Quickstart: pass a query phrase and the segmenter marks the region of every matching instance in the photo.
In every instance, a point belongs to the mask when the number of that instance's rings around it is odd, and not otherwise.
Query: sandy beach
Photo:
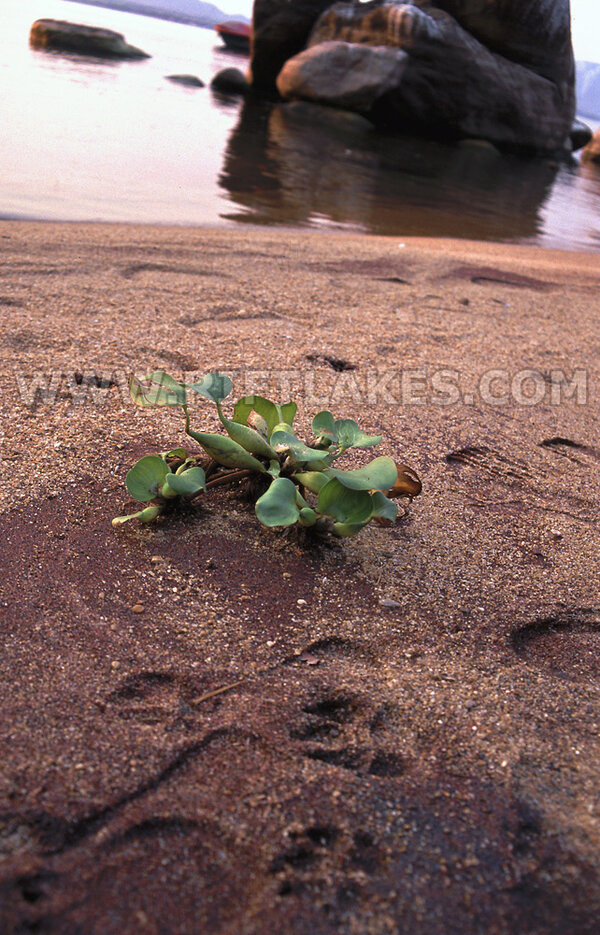
[[[3,703],[0,745],[0,925],[2,933],[293,935],[505,935],[593,935],[600,911],[599,696],[600,581],[599,255],[459,241],[189,228],[2,222],[0,226],[1,396],[0,630]],[[218,369],[232,374],[235,398],[251,391],[299,402],[298,420],[308,440],[313,414],[325,407],[384,437],[378,452],[408,463],[420,474],[424,491],[394,528],[373,527],[335,547],[309,550],[259,526],[250,504],[224,495],[150,527],[111,528],[111,518],[132,506],[123,478],[137,457],[185,442],[178,410],[137,410],[127,396],[126,376],[164,369],[177,378]],[[195,426],[218,428],[210,404],[194,409]]]

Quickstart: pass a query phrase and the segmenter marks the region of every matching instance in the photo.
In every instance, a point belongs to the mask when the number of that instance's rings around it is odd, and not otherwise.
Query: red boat
[[[232,20],[216,25],[215,29],[227,48],[241,52],[249,53],[250,45],[251,26],[243,22]]]

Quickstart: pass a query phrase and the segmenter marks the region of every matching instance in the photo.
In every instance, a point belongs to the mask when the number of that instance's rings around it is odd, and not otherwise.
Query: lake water
[[[600,251],[600,169],[503,155],[486,146],[467,144],[455,146],[377,133],[352,118],[301,105],[283,106],[230,98],[206,88],[190,89],[165,80],[170,73],[193,73],[208,84],[218,69],[231,65],[246,69],[247,58],[225,50],[210,30],[58,0],[3,0],[4,36],[0,58],[0,114],[2,121],[2,145],[0,149],[0,217],[63,220],[93,220],[219,226],[259,225],[353,231],[392,235],[454,236]],[[149,60],[114,63],[29,49],[28,36],[32,21],[43,16],[117,29],[133,44],[153,55]]]

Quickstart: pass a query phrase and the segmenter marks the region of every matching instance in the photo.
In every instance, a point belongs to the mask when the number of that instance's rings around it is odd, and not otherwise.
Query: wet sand
[[[598,256],[452,241],[128,226],[0,223],[2,340],[0,572],[3,706],[0,744],[0,928],[3,933],[190,933],[355,935],[595,932],[600,908],[598,774],[600,588],[598,370]],[[182,419],[176,411],[135,410],[123,388],[127,373],[164,369],[176,376],[217,369],[233,371],[235,390],[296,397],[302,429],[324,405],[384,437],[379,450],[413,466],[423,479],[423,493],[394,528],[371,528],[337,547],[310,550],[259,527],[251,507],[225,495],[153,527],[111,527],[110,519],[130,506],[123,477],[137,456],[183,443]],[[217,426],[209,404],[195,412],[195,425]]]

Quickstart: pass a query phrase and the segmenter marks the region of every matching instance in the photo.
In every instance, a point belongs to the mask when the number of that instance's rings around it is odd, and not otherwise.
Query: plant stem
[[[242,479],[251,475],[253,472],[249,470],[236,470],[219,476],[206,483],[206,489],[218,486]]]
[[[205,476],[208,481],[209,476],[213,474],[214,472],[219,466],[214,460],[209,458],[207,464],[205,468]]]

